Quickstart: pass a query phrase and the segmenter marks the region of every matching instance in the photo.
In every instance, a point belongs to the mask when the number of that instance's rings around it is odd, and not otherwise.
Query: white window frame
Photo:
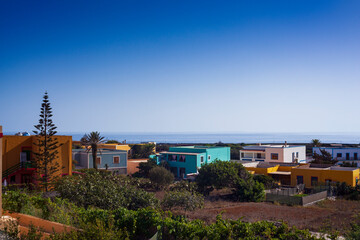
[[[120,156],[118,155],[116,156],[113,156],[113,164],[120,164]],[[115,158],[117,157],[119,159],[118,163],[115,163]]]
[[[209,163],[211,160],[211,155],[209,155],[207,160],[208,160]]]

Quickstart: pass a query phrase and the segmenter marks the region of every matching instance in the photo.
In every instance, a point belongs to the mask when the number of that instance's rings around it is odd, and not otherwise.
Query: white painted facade
[[[321,153],[320,149],[325,150],[331,154],[332,158],[337,160],[338,164],[342,164],[344,162],[352,163],[352,162],[356,163],[359,168],[360,166],[360,148],[340,147],[313,147],[313,153],[321,154]]]
[[[244,149],[240,151],[240,161],[259,161],[279,163],[306,163],[306,146],[298,146],[290,145],[284,144],[286,145],[268,145],[250,146],[244,147]]]

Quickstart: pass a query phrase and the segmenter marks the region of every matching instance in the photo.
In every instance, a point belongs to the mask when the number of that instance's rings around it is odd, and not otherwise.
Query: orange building
[[[11,184],[34,183],[34,177],[35,169],[32,163],[34,157],[32,152],[36,152],[37,147],[33,144],[37,142],[37,136],[19,136],[5,135],[2,139],[2,181],[4,182],[6,178],[7,184]],[[61,171],[59,174],[66,174],[71,175],[72,171],[72,136],[56,136],[60,146],[58,149],[59,154],[57,160],[59,163]]]

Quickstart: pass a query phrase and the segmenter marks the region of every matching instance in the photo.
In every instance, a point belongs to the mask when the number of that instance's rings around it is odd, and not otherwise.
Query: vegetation
[[[320,147],[321,145],[321,143],[319,139],[312,139],[312,141],[311,142],[314,147]]]
[[[182,180],[175,183],[170,187],[170,191],[188,191],[192,193],[198,192],[198,186],[196,182],[191,182],[184,180]]]
[[[149,178],[149,173],[151,169],[157,166],[156,160],[150,159],[146,162],[141,162],[137,168],[140,170],[132,175],[135,177],[142,178]]]
[[[67,199],[79,206],[86,208],[88,208],[92,206],[104,209],[115,209],[120,207],[124,207],[130,209],[135,209],[149,207],[158,207],[158,201],[153,194],[125,183],[121,177],[112,175],[105,172],[94,171],[86,174],[74,176],[67,176],[61,179],[57,184],[55,188],[62,198]]]
[[[43,97],[43,101],[41,107],[39,123],[33,127],[37,129],[33,131],[35,135],[36,133],[37,140],[34,144],[38,150],[33,152],[34,156],[34,162],[36,166],[37,170],[38,179],[40,186],[44,188],[45,191],[48,191],[51,185],[61,173],[61,167],[58,161],[58,152],[59,144],[55,136],[56,132],[56,127],[52,120],[52,109],[50,105],[49,98],[46,91]]]
[[[93,164],[93,168],[96,169],[97,169],[97,163],[96,161],[97,157],[98,145],[103,143],[104,141],[104,137],[101,136],[99,132],[95,131],[88,134],[85,134],[81,140],[81,144],[87,147],[87,149],[92,151]]]
[[[157,166],[157,167],[152,168],[149,172],[149,177],[151,181],[152,182],[156,185],[158,189],[163,189],[173,183],[174,179],[174,175],[164,167]]]
[[[254,175],[253,177],[255,181],[256,181],[263,184],[265,189],[270,189],[279,187],[279,183],[276,182],[272,177],[265,175]]]
[[[133,145],[131,149],[132,154],[132,158],[136,159],[145,158],[149,158],[149,154],[150,155],[155,153],[155,144],[150,143],[148,144],[137,144]]]
[[[171,210],[171,209],[176,208],[180,208],[184,210],[185,211],[192,211],[198,208],[202,208],[204,205],[204,197],[198,193],[194,192],[191,192],[183,190],[184,191],[173,191],[167,192],[161,204],[163,208]]]
[[[108,140],[107,139],[106,144],[120,144],[120,142],[116,140]]]
[[[314,152],[313,155],[314,160],[310,163],[323,164],[332,164],[332,165],[337,163],[337,160],[334,160],[329,152],[324,149],[319,149],[321,153],[322,154],[318,154]]]

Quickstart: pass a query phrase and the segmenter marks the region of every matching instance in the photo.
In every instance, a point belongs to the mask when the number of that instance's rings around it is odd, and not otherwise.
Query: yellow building
[[[343,182],[351,186],[355,186],[358,181],[360,172],[358,168],[345,167],[324,165],[306,164],[278,164],[274,163],[254,162],[241,162],[248,171],[254,174],[260,174],[270,176],[284,185],[288,185],[295,186],[298,184],[305,184],[306,187],[312,187],[320,183]]]
[[[19,136],[5,135],[2,139],[2,171],[3,175],[2,177],[2,181],[7,180],[7,183],[17,183],[17,184],[33,182],[33,175],[36,169],[34,167],[31,163],[33,156],[32,152],[36,152],[37,148],[34,144],[37,140],[37,136]],[[57,160],[59,163],[61,171],[59,174],[67,174],[71,175],[72,171],[72,136],[56,136],[57,139],[60,145],[58,149],[59,154]]]
[[[306,187],[312,187],[320,183],[343,182],[345,182],[347,185],[354,186],[357,184],[359,177],[359,168],[345,167],[336,166],[320,167],[313,167],[309,164],[300,166],[291,170],[291,185],[295,186],[298,184],[305,184]]]

